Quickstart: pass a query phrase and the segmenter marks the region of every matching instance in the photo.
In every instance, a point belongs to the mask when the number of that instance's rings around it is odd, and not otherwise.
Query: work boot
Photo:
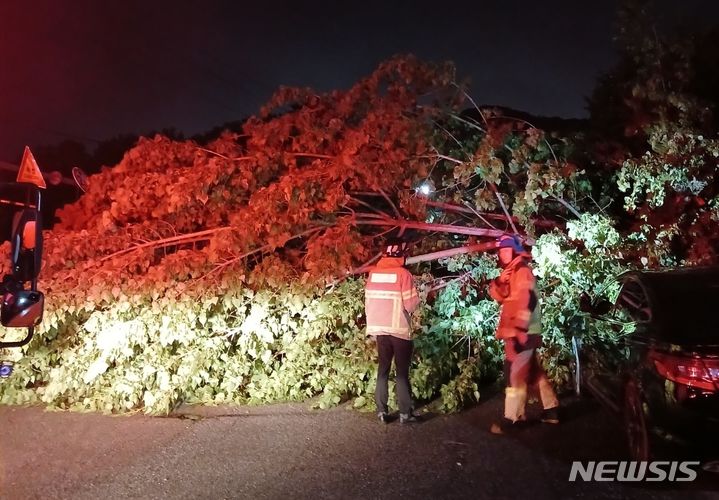
[[[378,412],[378,414],[377,415],[380,422],[386,424],[390,422],[390,417],[388,413],[384,412]]]
[[[492,423],[490,429],[490,433],[497,435],[501,435],[513,433],[526,427],[527,423],[525,419],[521,419],[516,421],[512,421],[504,417],[501,421]]]
[[[408,413],[410,414],[400,414],[400,419],[399,417],[400,424],[413,424],[420,423],[422,418],[418,415],[413,413]]]
[[[553,408],[543,410],[541,418],[541,422],[551,424],[559,424],[560,422],[558,412],[559,408],[555,407]]]

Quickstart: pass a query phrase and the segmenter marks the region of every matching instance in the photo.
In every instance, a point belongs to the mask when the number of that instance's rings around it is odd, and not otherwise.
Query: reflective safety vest
[[[368,335],[390,335],[407,340],[411,339],[410,316],[419,304],[419,297],[413,283],[413,276],[403,265],[404,258],[383,257],[371,271],[368,277],[365,292],[365,306]]]

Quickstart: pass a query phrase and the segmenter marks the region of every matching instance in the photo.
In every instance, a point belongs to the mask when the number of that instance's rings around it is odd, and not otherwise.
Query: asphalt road
[[[0,407],[0,499],[141,499],[320,498],[523,498],[538,499],[589,498],[719,498],[719,476],[706,472],[694,483],[664,483],[568,482],[571,460],[620,460],[625,449],[620,427],[596,403],[563,399],[565,421],[558,426],[537,423],[515,435],[495,436],[487,431],[501,411],[502,398],[496,395],[458,415],[428,415],[426,422],[409,428],[396,422],[384,426],[375,420],[374,414],[362,413],[345,406],[329,410],[311,410],[308,404],[286,404],[258,407],[184,408],[173,417],[115,416],[44,411],[39,408]]]

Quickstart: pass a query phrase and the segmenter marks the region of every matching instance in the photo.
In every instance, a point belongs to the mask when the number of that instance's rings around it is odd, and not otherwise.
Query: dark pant
[[[401,414],[410,414],[412,407],[409,379],[409,371],[413,348],[413,341],[398,338],[390,335],[380,335],[376,336],[379,360],[375,398],[378,411],[388,413],[388,379],[393,357],[395,361],[397,398]]]

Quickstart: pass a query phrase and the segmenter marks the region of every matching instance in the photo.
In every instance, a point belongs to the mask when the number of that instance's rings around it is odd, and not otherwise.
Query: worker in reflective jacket
[[[407,247],[406,242],[390,242],[386,248],[385,254],[371,271],[368,277],[365,292],[367,334],[373,336],[376,340],[379,359],[375,397],[379,420],[385,423],[389,422],[388,397],[388,379],[393,357],[395,362],[397,398],[400,412],[400,423],[404,424],[418,422],[417,416],[413,414],[409,376],[409,371],[413,347],[411,332],[411,314],[419,304],[418,292],[414,286],[412,274],[404,267]]]
[[[529,263],[531,256],[523,247],[518,237],[505,235],[499,238],[497,242],[499,263],[504,271],[490,284],[490,296],[501,304],[500,317],[496,336],[504,342],[505,352],[505,371],[508,381],[505,398],[504,420],[502,424],[492,426],[492,432],[501,433],[515,423],[524,421],[528,386],[537,386],[543,406],[542,421],[548,423],[558,423],[558,399],[537,357],[536,349],[541,347],[541,319],[539,303],[535,288],[536,282]]]

